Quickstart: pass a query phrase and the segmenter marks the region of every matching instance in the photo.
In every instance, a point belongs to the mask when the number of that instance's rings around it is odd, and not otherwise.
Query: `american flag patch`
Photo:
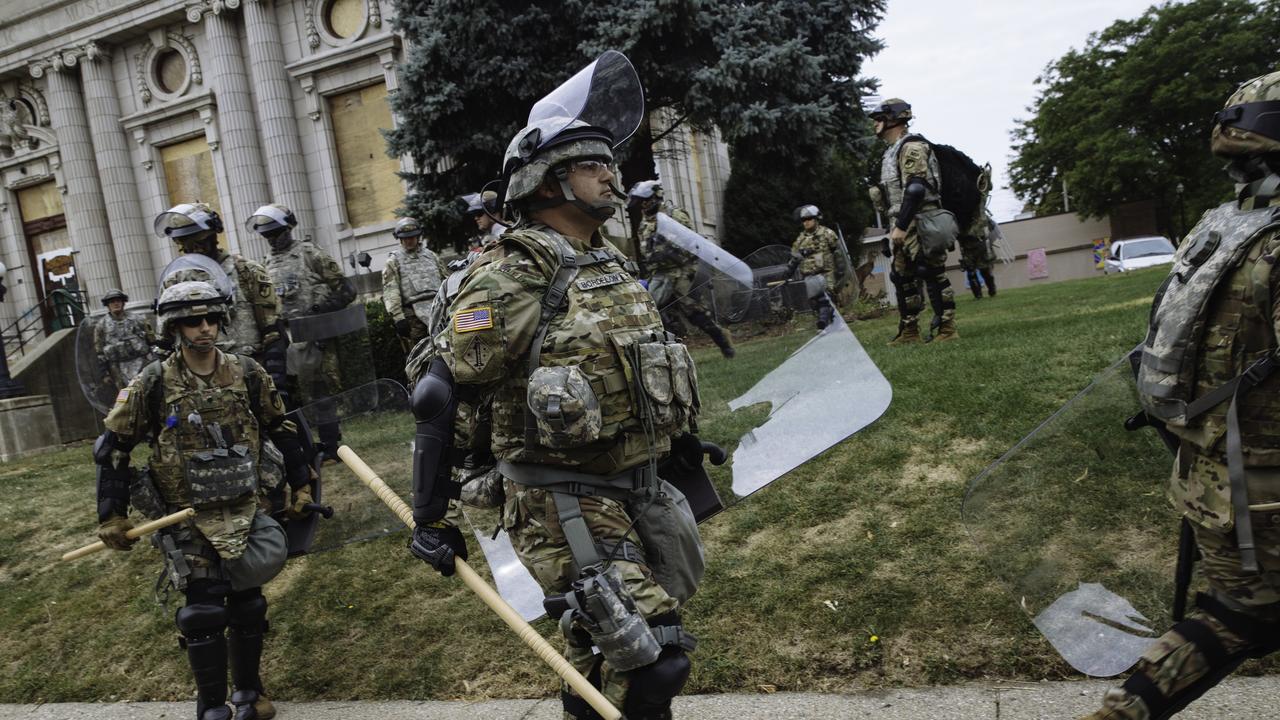
[[[453,320],[454,332],[461,333],[490,329],[493,327],[492,310],[489,306],[458,311],[454,316]]]
[[[120,390],[116,397],[115,402],[118,403],[126,403],[130,395],[128,387]]]

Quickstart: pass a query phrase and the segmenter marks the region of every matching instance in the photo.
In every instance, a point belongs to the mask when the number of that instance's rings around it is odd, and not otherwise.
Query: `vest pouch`
[[[671,596],[675,598],[683,605],[697,591],[705,569],[704,549],[693,512],[684,494],[668,481],[659,479],[656,487],[642,489],[634,493],[628,503],[627,511],[634,521],[636,530],[644,547],[645,560],[656,582]]]
[[[699,405],[699,397],[697,388],[696,367],[687,347],[682,343],[675,342],[666,344],[666,351],[670,364],[674,402],[684,410],[686,417],[696,415],[696,411]]]
[[[942,208],[919,211],[915,218],[922,253],[927,260],[936,263],[944,262],[948,252],[954,250],[959,234],[958,226],[954,215],[949,211]]]
[[[688,405],[677,402],[673,363],[673,354],[668,353],[668,344],[664,342],[647,342],[636,345],[632,360],[640,365],[637,372],[644,397],[636,398],[639,402],[638,415],[651,419],[656,433],[660,435],[669,434],[683,425],[686,418]],[[687,378],[687,372],[682,369],[678,372]]]
[[[530,375],[527,387],[527,402],[536,424],[540,444],[545,447],[560,449],[580,447],[600,439],[603,420],[599,401],[586,375],[577,365],[552,367],[539,367]]]
[[[258,478],[256,465],[246,446],[236,445],[228,449],[220,448],[198,451],[188,456],[184,469],[193,505],[197,510],[230,504],[253,493],[257,489]]]

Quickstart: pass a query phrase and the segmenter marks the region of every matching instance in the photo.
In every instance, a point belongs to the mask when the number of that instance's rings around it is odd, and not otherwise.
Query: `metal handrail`
[[[77,326],[85,316],[86,297],[83,290],[58,288],[53,290],[42,300],[19,315],[16,320],[0,330],[0,340],[7,358],[11,361],[24,356],[30,345],[56,331]],[[36,336],[28,340],[27,335],[36,330]]]

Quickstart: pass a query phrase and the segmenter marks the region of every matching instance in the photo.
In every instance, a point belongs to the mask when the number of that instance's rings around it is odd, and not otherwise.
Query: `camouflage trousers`
[[[940,321],[954,321],[955,311],[954,291],[945,273],[945,259],[940,263],[928,260],[923,254],[919,236],[913,220],[903,241],[894,245],[892,253],[892,269],[901,323],[914,324],[923,310],[927,293],[935,314]]]
[[[509,535],[518,556],[547,595],[566,593],[577,576],[571,551],[560,524],[552,495],[544,490],[520,485],[506,479],[505,484],[506,500],[503,511],[503,527]],[[621,503],[600,497],[581,497],[580,502],[583,517],[595,541],[611,547],[625,538],[638,546],[639,541],[635,534],[624,535],[633,521]],[[645,564],[618,559],[614,562],[640,613],[647,618],[677,610],[679,604],[654,579]],[[615,707],[623,708],[629,683],[626,673],[613,670],[602,656],[593,654],[589,642],[585,648],[569,643],[563,656],[585,676],[594,679],[598,676],[600,689]],[[571,692],[566,684],[562,691]]]
[[[418,343],[429,335],[429,330],[426,324],[413,313],[411,308],[406,308],[406,318],[408,319],[410,328],[408,337],[400,337],[400,341],[403,349],[406,354],[410,352]],[[422,302],[430,304],[430,300],[423,300]]]
[[[989,253],[987,244],[985,239],[976,237],[962,236],[958,242],[960,249],[960,265],[965,271],[986,269],[990,270],[993,265],[993,259]]]
[[[1214,596],[1256,622],[1280,628],[1280,513],[1253,513],[1254,535],[1260,574],[1243,573],[1233,530],[1215,530],[1196,526],[1196,542],[1202,556],[1199,566]],[[1144,675],[1164,697],[1174,703],[1203,694],[1214,681],[1211,677],[1215,669],[1199,646],[1175,627],[1160,637],[1141,658],[1135,668],[1134,675]],[[1250,636],[1228,627],[1221,619],[1198,607],[1187,612],[1186,621],[1197,620],[1220,643],[1226,657],[1239,656],[1257,648],[1266,638]],[[1147,720],[1154,716],[1145,701],[1125,686],[1108,690],[1104,697],[1102,709],[1088,716],[1086,720]]]

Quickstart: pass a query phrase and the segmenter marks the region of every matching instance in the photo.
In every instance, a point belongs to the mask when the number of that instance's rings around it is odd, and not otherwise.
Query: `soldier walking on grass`
[[[450,310],[448,326],[435,340],[439,353],[413,391],[418,430],[415,448],[413,553],[447,575],[454,570],[454,556],[467,556],[462,532],[445,520],[449,498],[458,496],[444,469],[448,456],[478,448],[447,446],[455,436],[455,401],[491,403],[491,437],[484,439],[504,480],[505,501],[502,522],[520,559],[548,595],[548,613],[559,618],[567,640],[566,658],[632,720],[670,719],[670,702],[687,680],[695,639],[682,627],[679,608],[691,596],[702,573],[702,549],[693,515],[670,503],[684,496],[655,472],[658,462],[680,447],[701,461],[701,444],[688,431],[698,410],[693,364],[685,345],[668,338],[653,298],[636,279],[632,263],[598,233],[624,194],[616,187],[613,148],[632,134],[644,112],[637,74],[622,54],[610,50],[532,110],[528,125],[512,139],[504,158],[505,200],[517,222],[467,270]],[[583,699],[566,688],[561,691],[566,717],[582,720],[599,717]],[[602,94],[589,103],[577,94],[586,88]],[[582,108],[582,116],[565,117],[565,107]],[[659,528],[663,550],[650,543]]]
[[[798,270],[802,278],[821,277],[825,287],[821,292],[810,294],[810,305],[815,311],[817,329],[821,330],[831,323],[836,312],[831,295],[836,292],[841,261],[840,239],[834,231],[820,223],[821,213],[816,205],[804,205],[796,212],[803,228],[792,244],[792,258],[788,267],[790,275]]]
[[[162,290],[157,308],[162,333],[173,339],[176,351],[165,360],[152,362],[120,393],[104,422],[107,429],[96,442],[98,535],[112,549],[129,550],[136,541],[128,538],[130,506],[152,519],[189,506],[198,512],[192,520],[162,531],[155,541],[164,554],[168,579],[187,599],[175,618],[197,687],[196,720],[230,720],[233,710],[226,705],[228,664],[234,691],[230,697],[236,720],[267,720],[276,714],[259,674],[268,607],[260,587],[281,571],[287,554],[285,530],[259,507],[275,501],[282,506],[285,481],[290,489],[289,516],[298,518],[308,513],[310,476],[301,443],[269,375],[251,357],[225,353],[215,346],[229,309],[228,300],[207,282],[183,281]],[[152,452],[148,465],[139,471],[130,467],[130,450],[149,437]]]
[[[1206,213],[1181,245],[1170,277],[1158,295],[1138,374],[1138,392],[1148,418],[1164,424],[1181,442],[1169,486],[1170,497],[1193,530],[1208,591],[1196,596],[1195,608],[1151,646],[1124,684],[1107,692],[1101,709],[1088,717],[1093,720],[1141,720],[1170,717],[1226,677],[1246,659],[1265,656],[1280,647],[1280,435],[1280,375],[1276,374],[1280,317],[1280,111],[1280,71],[1245,82],[1213,118],[1211,152],[1227,161],[1227,172],[1237,184],[1236,199]]]

